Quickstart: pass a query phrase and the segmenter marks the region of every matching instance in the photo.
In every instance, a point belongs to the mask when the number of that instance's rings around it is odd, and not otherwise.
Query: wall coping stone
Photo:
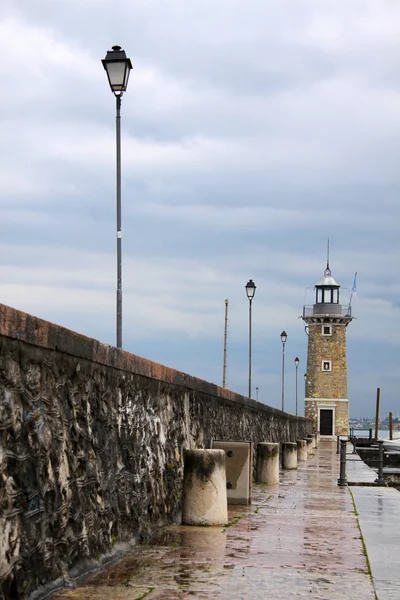
[[[34,346],[67,354],[82,359],[120,370],[211,395],[242,405],[247,408],[267,413],[272,416],[289,416],[285,412],[209,382],[109,345],[75,332],[66,328],[5,305],[0,303],[0,335]],[[309,418],[289,415],[291,419],[301,422],[311,421]]]

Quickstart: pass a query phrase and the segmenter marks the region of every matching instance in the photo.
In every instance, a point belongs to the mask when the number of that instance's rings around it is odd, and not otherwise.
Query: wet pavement
[[[367,549],[377,595],[380,600],[400,600],[400,560],[399,556],[400,536],[399,518],[400,514],[400,500],[399,491],[393,488],[352,487],[351,491],[354,496],[362,532]]]
[[[381,575],[377,586],[379,600],[400,599],[400,575],[392,588],[383,572],[384,557],[380,550],[383,538],[390,540],[390,520],[384,519],[385,528],[379,520],[379,503],[383,501],[384,511],[391,502],[389,513],[393,520],[393,511],[400,512],[400,499],[397,490],[386,488],[338,487],[339,461],[335,443],[321,442],[320,450],[306,463],[300,463],[297,471],[282,471],[280,486],[254,486],[251,507],[230,507],[229,514],[230,523],[224,528],[204,527],[170,526],[158,532],[147,545],[137,546],[115,565],[89,576],[74,589],[60,591],[53,598],[60,600],[143,600],[200,600],[214,598],[218,600],[286,600],[293,597],[306,597],[313,600],[346,599],[361,597],[365,600],[374,600],[376,596],[363,546],[351,491],[354,495],[373,572],[375,567]],[[398,595],[390,595],[396,588]],[[391,551],[396,548],[392,540]],[[391,558],[395,564],[395,551]],[[359,464],[360,473],[364,467]]]
[[[370,485],[374,484],[377,478],[377,474],[373,469],[366,465],[359,455],[353,452],[353,445],[348,442],[346,452],[346,478],[349,485]]]

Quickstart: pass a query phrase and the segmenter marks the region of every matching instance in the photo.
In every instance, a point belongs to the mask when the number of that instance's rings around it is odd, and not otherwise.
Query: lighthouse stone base
[[[305,417],[312,419],[313,425],[313,429],[320,432],[322,438],[334,438],[338,435],[344,436],[348,435],[349,422],[348,407],[348,399],[310,398],[305,398]]]

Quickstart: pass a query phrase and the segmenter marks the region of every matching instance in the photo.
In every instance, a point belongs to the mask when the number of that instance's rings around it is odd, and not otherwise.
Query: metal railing
[[[315,304],[313,305],[307,305],[303,306],[303,317],[321,316],[322,315],[347,317],[351,318],[351,307],[339,305],[340,304]]]
[[[340,455],[340,472],[337,484],[340,486],[347,486],[346,469],[346,454],[348,441],[351,441],[353,445],[353,453],[356,453],[356,442],[357,438],[353,437],[349,439],[342,439],[337,435],[337,448],[336,453]],[[371,461],[377,463],[377,479],[374,481],[379,485],[385,485],[386,483],[383,472],[384,466],[384,453],[383,440],[377,440],[378,448],[378,459]],[[372,437],[372,429],[370,429],[370,440]]]

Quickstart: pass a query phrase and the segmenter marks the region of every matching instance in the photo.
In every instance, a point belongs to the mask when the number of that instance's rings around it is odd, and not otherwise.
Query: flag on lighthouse
[[[352,289],[352,292],[351,292],[353,296],[356,296],[356,283],[357,273],[356,271],[354,278]]]

